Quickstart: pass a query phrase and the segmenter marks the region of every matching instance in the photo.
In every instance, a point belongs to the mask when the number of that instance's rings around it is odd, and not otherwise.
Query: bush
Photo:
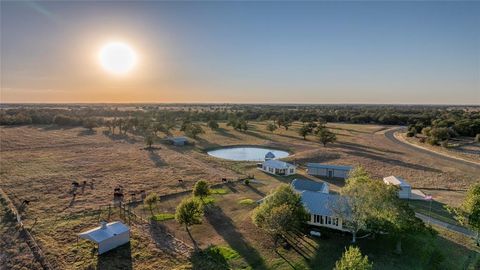
[[[408,137],[412,137],[416,134],[414,132],[410,131],[406,133],[406,136]]]
[[[245,179],[244,182],[245,185],[248,186],[250,185],[250,180],[249,179]]]
[[[475,142],[480,143],[480,134],[477,134],[475,138]]]

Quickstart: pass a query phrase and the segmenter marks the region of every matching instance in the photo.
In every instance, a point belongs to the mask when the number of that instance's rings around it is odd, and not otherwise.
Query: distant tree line
[[[181,123],[185,121],[209,123],[209,127],[215,129],[215,122],[222,121],[226,122],[235,129],[243,131],[248,129],[247,121],[270,121],[278,127],[289,128],[294,121],[299,121],[305,124],[313,122],[321,123],[330,122],[341,122],[363,124],[373,124],[404,125],[409,127],[410,134],[421,133],[424,128],[430,127],[431,129],[446,128],[452,131],[449,136],[469,136],[473,137],[480,133],[480,111],[479,107],[439,106],[375,105],[239,105],[177,104],[173,105],[161,104],[163,105],[115,106],[111,105],[73,106],[58,105],[50,107],[40,106],[27,106],[0,110],[0,125],[49,124],[55,124],[65,126],[82,126],[85,119],[95,119],[100,120],[116,118],[138,119],[139,122],[149,119],[162,123],[166,120],[177,123]]]

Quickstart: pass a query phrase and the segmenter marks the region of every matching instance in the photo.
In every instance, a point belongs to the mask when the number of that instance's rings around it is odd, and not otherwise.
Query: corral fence
[[[14,216],[19,229],[19,234],[22,239],[26,242],[31,251],[33,255],[35,260],[39,263],[44,270],[52,270],[54,269],[48,261],[45,256],[42,250],[38,244],[34,237],[24,225],[20,215],[17,209],[6,193],[0,188],[0,198],[5,204],[10,214]]]

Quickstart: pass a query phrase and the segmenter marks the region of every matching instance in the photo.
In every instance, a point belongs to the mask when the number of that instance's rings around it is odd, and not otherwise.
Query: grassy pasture
[[[103,267],[127,255],[128,261],[118,260],[124,266],[139,269],[170,269],[176,267],[199,267],[204,257],[196,256],[189,258],[177,253],[170,253],[164,250],[164,239],[158,239],[157,231],[166,230],[186,243],[190,241],[184,228],[178,225],[167,213],[174,213],[176,205],[185,195],[175,196],[159,202],[155,209],[161,220],[148,228],[134,226],[130,246],[115,253],[98,258],[92,254],[92,246],[84,241],[76,242],[76,233],[98,225],[99,220],[109,216],[104,210],[99,210],[98,206],[111,202],[114,187],[122,185],[126,192],[144,190],[162,195],[185,191],[191,188],[196,180],[205,179],[212,183],[221,183],[221,178],[234,179],[252,173],[261,183],[250,183],[249,187],[241,183],[231,183],[214,190],[208,198],[212,200],[202,225],[192,226],[192,234],[203,249],[211,245],[229,248],[239,254],[238,258],[225,259],[232,268],[273,269],[290,269],[288,261],[299,267],[313,266],[291,251],[282,252],[284,260],[271,249],[271,241],[251,224],[250,215],[255,201],[265,196],[270,190],[283,183],[289,183],[293,177],[287,178],[270,176],[256,170],[255,164],[216,159],[205,154],[204,150],[219,146],[247,144],[269,146],[288,150],[293,154],[286,159],[300,164],[299,174],[304,175],[303,165],[307,162],[320,162],[344,165],[362,165],[376,178],[394,174],[404,177],[414,186],[425,190],[441,203],[455,205],[461,200],[468,185],[479,180],[473,169],[452,167],[446,162],[399,148],[377,132],[385,128],[381,126],[328,124],[337,135],[338,142],[323,148],[312,135],[305,140],[298,136],[297,131],[301,124],[296,122],[287,132],[283,127],[272,133],[265,130],[265,122],[249,123],[250,129],[246,132],[235,131],[221,122],[219,131],[212,131],[205,127],[206,133],[199,136],[194,146],[176,147],[156,144],[153,150],[145,150],[142,138],[134,136],[105,136],[99,128],[94,133],[86,132],[83,128],[59,129],[52,127],[25,127],[0,128],[0,185],[18,206],[25,198],[32,202],[22,213],[27,226],[34,226],[33,233],[52,263],[62,269],[78,269]],[[344,240],[332,238],[320,242],[316,269],[328,269],[339,255],[348,239],[347,235]],[[387,269],[396,269],[387,265],[389,258],[372,251],[372,260]],[[75,200],[70,193],[72,181],[87,182],[87,186],[79,188]],[[470,244],[446,238],[443,244],[459,249]],[[134,210],[145,218],[150,216],[149,210],[140,205]],[[343,185],[343,181],[327,180],[332,190],[337,190]],[[118,213],[111,213],[110,219],[114,219]],[[333,249],[337,253],[327,253]]]

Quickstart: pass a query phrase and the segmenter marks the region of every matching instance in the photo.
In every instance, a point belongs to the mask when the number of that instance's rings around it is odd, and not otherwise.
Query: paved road
[[[426,215],[419,213],[415,213],[415,215],[426,223],[430,223],[444,228],[455,232],[463,234],[469,237],[474,237],[475,233],[463,227],[451,224],[435,219],[432,218]]]
[[[413,146],[407,143],[405,143],[395,138],[394,133],[405,128],[401,127],[400,128],[388,130],[384,134],[388,139],[395,143],[411,150],[423,153],[439,159],[448,161],[453,164],[460,166],[460,167],[465,166],[470,166],[479,170],[480,170],[480,165],[475,163],[450,157],[428,150]]]

